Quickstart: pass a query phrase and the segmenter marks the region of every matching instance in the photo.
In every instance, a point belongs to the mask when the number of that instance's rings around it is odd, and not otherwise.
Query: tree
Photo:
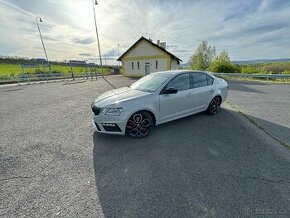
[[[199,70],[206,70],[211,64],[216,54],[216,50],[215,47],[210,46],[207,41],[202,41],[199,45],[197,49],[194,54],[194,55],[191,56],[190,61],[192,69]]]
[[[228,51],[227,53],[224,49],[220,54],[221,55],[216,56],[215,59],[216,61],[216,59],[221,62],[230,62],[230,58],[228,54]]]
[[[226,51],[222,51],[220,54],[215,57],[209,68],[209,70],[213,72],[226,73],[232,73],[237,72],[239,71],[238,67],[231,63],[230,58],[227,52]]]

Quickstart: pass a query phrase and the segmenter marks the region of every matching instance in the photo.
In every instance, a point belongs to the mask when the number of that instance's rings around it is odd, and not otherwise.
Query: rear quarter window
[[[207,75],[207,83],[208,85],[212,85],[214,81],[214,80],[211,76]]]

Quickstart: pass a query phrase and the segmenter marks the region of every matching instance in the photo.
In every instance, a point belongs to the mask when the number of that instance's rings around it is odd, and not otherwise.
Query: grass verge
[[[221,76],[217,76],[220,77],[226,80],[232,81],[236,81],[253,82],[269,83],[272,84],[290,84],[290,79],[264,79],[252,78],[236,77]]]

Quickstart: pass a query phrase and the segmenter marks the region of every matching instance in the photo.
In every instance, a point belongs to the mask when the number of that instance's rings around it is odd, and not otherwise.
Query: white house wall
[[[164,55],[164,53],[156,48],[152,46],[152,45],[145,41],[143,41],[140,43],[134,48],[130,51],[128,53],[126,56],[126,58],[135,57],[145,56],[149,56]]]
[[[161,58],[163,59],[155,59],[137,60],[125,60],[123,64],[125,65],[123,67],[126,73],[126,75],[145,75],[145,65],[146,63],[150,63],[150,73],[167,70],[167,59],[165,58]],[[156,70],[156,61],[158,61],[158,67]],[[134,64],[134,71],[132,68],[132,61]],[[138,61],[139,63],[140,68],[138,70]]]
[[[144,40],[143,40],[136,45],[132,48],[128,52],[122,59],[122,71],[124,75],[133,76],[141,76],[145,75],[145,64],[148,63],[150,64],[150,73],[172,69],[178,69],[178,65],[176,60],[172,59],[171,59],[170,55],[154,46],[148,42]],[[158,68],[156,68],[156,61],[158,61]],[[132,61],[134,63],[134,67],[132,70]],[[139,63],[139,70],[138,67],[138,61]]]
[[[170,65],[171,70],[175,70],[179,68],[179,66],[177,62],[177,60],[171,59],[171,67]]]

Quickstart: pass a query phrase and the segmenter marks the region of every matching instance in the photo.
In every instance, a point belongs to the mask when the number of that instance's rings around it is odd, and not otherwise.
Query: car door
[[[214,88],[213,83],[214,79],[208,75],[204,73],[198,72],[193,72],[191,74],[193,85],[192,95],[194,112],[202,111],[206,110],[213,96],[214,90]]]
[[[182,117],[192,113],[193,109],[191,87],[190,77],[189,73],[184,73],[179,75],[178,75],[170,81],[168,83],[164,88],[163,90],[170,87],[177,89],[177,93],[173,94],[162,94],[162,90],[159,96],[159,116],[160,122],[164,122]]]

